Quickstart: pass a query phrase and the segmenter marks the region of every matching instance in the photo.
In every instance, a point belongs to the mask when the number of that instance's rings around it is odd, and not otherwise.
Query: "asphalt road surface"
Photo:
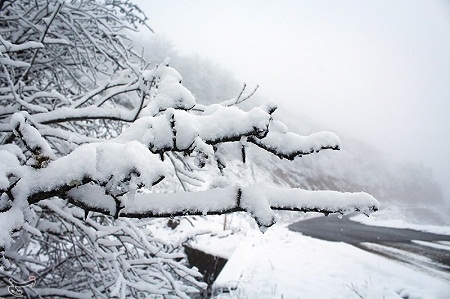
[[[441,235],[408,229],[403,229],[369,226],[350,220],[347,216],[340,219],[335,215],[329,215],[331,216],[314,218],[297,222],[290,225],[289,229],[304,235],[329,241],[344,242],[358,247],[362,249],[388,257],[430,272],[444,272],[445,278],[450,280],[450,235]]]

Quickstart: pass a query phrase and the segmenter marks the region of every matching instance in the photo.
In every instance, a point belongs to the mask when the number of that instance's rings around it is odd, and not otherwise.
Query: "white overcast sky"
[[[273,1],[241,0],[191,1],[135,0],[145,11],[149,18],[149,24],[156,32],[173,42],[181,54],[196,54],[208,58],[230,70],[242,81],[260,85],[260,93],[278,102],[280,107],[288,107],[294,113],[298,111],[314,118],[330,129],[348,133],[388,151],[395,157],[420,163],[432,169],[435,177],[447,188],[446,197],[450,202],[450,1],[438,0],[317,1],[283,0]]]

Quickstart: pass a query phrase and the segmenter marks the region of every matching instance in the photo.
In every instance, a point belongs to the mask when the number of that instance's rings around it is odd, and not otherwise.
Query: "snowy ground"
[[[230,257],[229,266],[224,268],[215,285],[216,298],[229,298],[250,299],[257,298],[298,299],[319,298],[374,298],[445,299],[450,298],[450,274],[438,271],[424,271],[416,267],[375,254],[347,244],[319,240],[289,231],[286,227],[286,223],[291,223],[296,219],[284,219],[263,234],[249,227],[244,234],[240,231],[227,238],[227,233],[217,233],[212,237],[208,235],[201,236],[193,243],[194,247],[225,257]],[[416,229],[450,235],[450,227],[446,227],[412,224],[400,218],[391,210],[383,212],[377,217],[361,218],[357,215],[356,220],[376,225]],[[223,223],[222,217],[204,224],[217,230]],[[247,223],[234,218],[234,229]],[[230,293],[219,294],[230,287],[238,287]],[[442,244],[441,249],[450,250],[449,244]],[[306,217],[314,217],[313,213]],[[393,216],[399,218],[394,221]]]
[[[412,217],[406,216],[401,207],[391,206],[391,207],[382,209],[368,217],[364,215],[360,214],[351,218],[353,220],[365,224],[373,226],[379,226],[397,228],[406,228],[420,231],[446,235],[450,235],[450,225],[432,225],[427,221],[422,220]],[[448,224],[448,214],[449,208],[445,206],[446,207],[436,207],[434,210],[441,211],[442,217]],[[431,217],[435,215],[430,215]]]
[[[268,230],[265,235],[255,234],[247,237],[252,239],[253,247],[239,258],[241,264],[246,265],[235,273],[229,273],[228,277],[219,277],[223,286],[232,285],[238,280],[238,286],[237,290],[228,295],[234,298],[347,298],[431,298],[443,299],[450,297],[450,280],[434,275],[420,272],[398,262],[370,253],[347,244],[323,241],[292,232],[281,225],[277,225]],[[223,295],[217,298],[231,298]]]

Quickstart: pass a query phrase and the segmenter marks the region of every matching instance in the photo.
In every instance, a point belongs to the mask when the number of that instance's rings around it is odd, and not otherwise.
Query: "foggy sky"
[[[281,107],[288,107],[293,114],[297,111],[312,117],[322,123],[326,129],[343,132],[366,141],[388,152],[397,159],[419,163],[431,168],[435,177],[445,188],[445,197],[450,201],[450,2],[429,0],[415,1],[300,1],[296,0],[266,1],[249,0],[191,1],[134,0],[143,8],[150,19],[149,24],[157,33],[171,40],[182,54],[198,54],[214,61],[233,71],[239,79],[250,84],[260,84],[260,93],[276,101]]]

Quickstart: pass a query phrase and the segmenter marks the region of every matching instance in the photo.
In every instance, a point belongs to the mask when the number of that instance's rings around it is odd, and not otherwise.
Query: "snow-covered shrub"
[[[0,270],[0,295],[7,295],[14,283],[33,277],[33,288],[21,289],[27,297],[106,298],[116,297],[158,298],[167,294],[186,299],[195,286],[202,286],[197,280],[198,272],[185,266],[183,253],[153,237],[146,218],[185,215],[201,215],[248,211],[263,230],[275,222],[273,211],[279,209],[328,213],[371,212],[378,208],[378,202],[366,193],[313,192],[299,189],[284,189],[268,186],[248,186],[230,185],[223,178],[227,163],[220,154],[220,148],[224,143],[233,144],[240,149],[244,161],[246,148],[253,146],[289,160],[326,149],[340,149],[339,137],[328,131],[305,136],[290,133],[282,122],[274,120],[272,114],[276,107],[271,104],[244,112],[235,105],[248,97],[241,94],[236,98],[210,106],[199,105],[190,91],[183,86],[180,74],[170,66],[169,58],[151,68],[136,55],[128,43],[125,29],[145,20],[136,7],[126,0],[98,1],[9,0],[0,2],[0,130],[0,248],[3,264]]]

